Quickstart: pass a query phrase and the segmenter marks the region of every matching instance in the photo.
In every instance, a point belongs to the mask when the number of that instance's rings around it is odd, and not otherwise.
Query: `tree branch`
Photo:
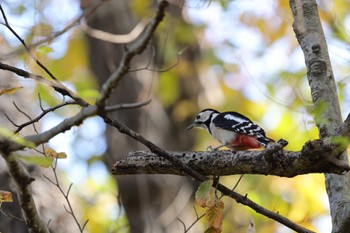
[[[293,177],[299,175],[311,173],[332,173],[341,174],[345,171],[349,171],[350,167],[346,164],[331,164],[326,158],[329,153],[330,149],[319,140],[307,142],[302,150],[297,152],[279,150],[271,153],[267,150],[259,151],[232,151],[228,150],[222,151],[207,151],[193,152],[189,151],[179,152],[169,152],[171,156],[204,175],[223,176],[241,174],[250,174],[273,175],[283,177]],[[149,151],[137,151],[130,152],[127,158],[116,162],[111,170],[113,174],[117,175],[136,174],[162,174],[187,175],[187,173],[178,168],[179,167]]]
[[[157,14],[150,22],[146,27],[142,35],[130,48],[126,48],[126,50],[123,54],[123,56],[119,66],[117,70],[111,74],[107,81],[103,84],[102,88],[101,93],[97,101],[97,105],[101,106],[105,106],[105,102],[109,97],[114,88],[118,85],[119,82],[129,70],[131,61],[137,54],[141,54],[146,48],[152,38],[155,31],[159,24],[163,19],[165,15],[165,10],[168,5],[167,1],[161,1],[159,4]]]
[[[33,197],[30,184],[34,181],[34,178],[30,177],[14,154],[6,154],[5,152],[1,151],[2,156],[5,160],[11,176],[15,182],[17,186],[20,204],[25,216],[25,220],[30,232],[45,233],[49,232],[45,224],[41,220],[36,209],[36,206]]]
[[[44,78],[44,77],[26,71],[22,69],[17,68],[4,63],[0,62],[0,69],[2,70],[6,70],[14,73],[18,75],[19,76],[26,78],[30,78],[46,85],[53,88],[55,91],[63,95],[64,96],[68,96],[74,100],[80,105],[82,106],[86,106],[88,105],[86,102],[73,92],[64,86],[63,84],[56,80],[52,81]]]
[[[57,80],[57,78],[41,63],[35,56],[31,51],[24,40],[24,39],[21,38],[17,33],[10,25],[8,21],[5,13],[3,9],[1,3],[0,5],[0,11],[5,23],[4,24],[7,29],[18,39],[26,50],[28,55],[35,61],[37,65],[45,71],[53,80]]]
[[[100,1],[102,2],[97,2],[97,3],[83,9],[82,13],[81,13],[66,26],[60,30],[53,33],[47,37],[43,39],[39,39],[39,40],[31,44],[27,45],[27,49],[31,50],[37,47],[42,44],[49,42],[51,43],[53,41],[73,28],[86,18],[87,18],[92,14],[101,6],[106,2],[104,1]],[[9,53],[0,55],[0,61],[6,60],[23,52],[23,50],[26,50],[26,48],[22,46],[14,50]]]

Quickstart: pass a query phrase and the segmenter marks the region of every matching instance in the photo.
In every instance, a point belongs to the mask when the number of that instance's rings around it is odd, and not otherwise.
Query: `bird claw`
[[[215,152],[219,150],[221,148],[226,146],[227,145],[223,145],[213,148],[212,146],[208,146],[206,150],[209,151]]]
[[[206,151],[215,151],[215,148],[211,147],[213,146],[208,146],[206,149]]]

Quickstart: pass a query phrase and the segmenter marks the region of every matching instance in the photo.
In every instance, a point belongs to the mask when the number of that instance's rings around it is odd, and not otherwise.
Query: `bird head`
[[[197,114],[195,121],[189,126],[185,129],[188,130],[189,130],[196,127],[207,129],[209,128],[210,121],[214,113],[219,113],[219,112],[213,109],[205,109],[203,110]]]

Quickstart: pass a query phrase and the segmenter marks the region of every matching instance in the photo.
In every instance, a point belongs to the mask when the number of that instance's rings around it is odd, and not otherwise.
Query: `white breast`
[[[226,130],[215,127],[214,126],[211,122],[210,127],[211,133],[213,137],[217,140],[223,145],[227,145],[229,144],[236,138],[237,134],[231,131]]]

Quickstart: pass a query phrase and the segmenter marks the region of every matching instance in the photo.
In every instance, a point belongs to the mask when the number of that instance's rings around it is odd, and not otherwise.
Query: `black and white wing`
[[[213,124],[217,127],[240,134],[242,134],[254,137],[258,139],[258,141],[259,141],[265,145],[272,141],[274,141],[273,140],[266,137],[266,134],[264,130],[258,125],[253,122],[248,118],[241,114],[236,112],[223,112],[216,116],[213,120]]]

